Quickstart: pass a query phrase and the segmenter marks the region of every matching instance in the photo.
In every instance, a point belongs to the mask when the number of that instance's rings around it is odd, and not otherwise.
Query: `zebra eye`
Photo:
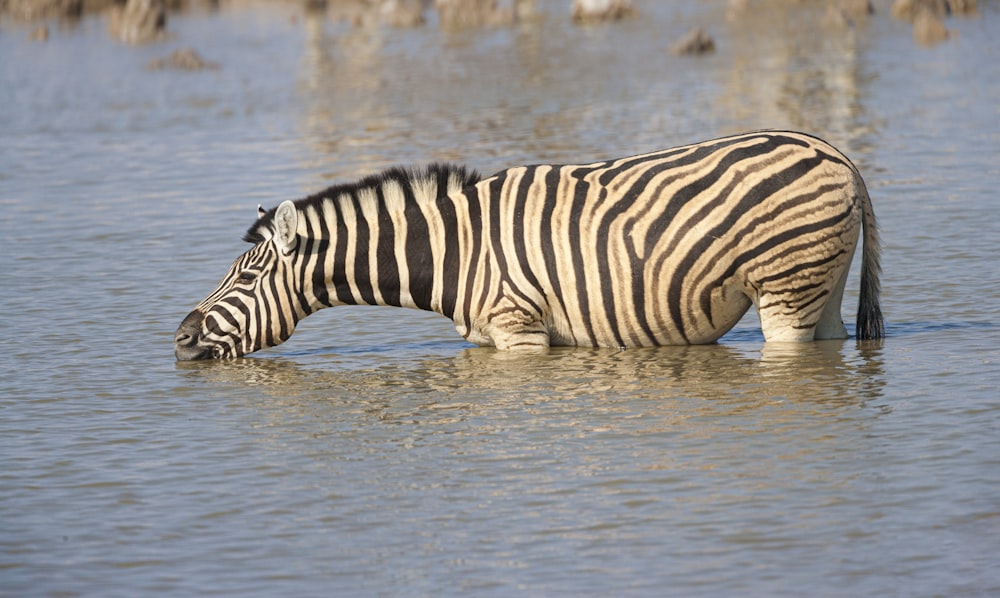
[[[252,271],[247,270],[240,273],[237,278],[236,282],[241,283],[248,284],[253,282],[257,277],[257,273]]]

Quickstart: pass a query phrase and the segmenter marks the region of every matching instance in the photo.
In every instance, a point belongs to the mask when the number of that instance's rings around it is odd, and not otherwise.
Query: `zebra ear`
[[[258,208],[257,211],[258,215],[258,219],[259,219],[263,218],[266,214],[267,213],[265,209],[263,208],[261,204],[258,204]]]
[[[279,205],[274,216],[275,228],[275,239],[278,246],[284,255],[288,255],[295,249],[297,241],[297,224],[298,216],[297,211],[292,201],[286,200]]]

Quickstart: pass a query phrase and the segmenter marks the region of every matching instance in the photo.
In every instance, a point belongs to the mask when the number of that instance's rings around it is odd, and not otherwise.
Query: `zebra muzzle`
[[[202,323],[204,316],[200,311],[194,310],[186,316],[175,333],[174,346],[175,357],[179,361],[206,359],[213,357],[212,347],[200,344],[202,337]]]

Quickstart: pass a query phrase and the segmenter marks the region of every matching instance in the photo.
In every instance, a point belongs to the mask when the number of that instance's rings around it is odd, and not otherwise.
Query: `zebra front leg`
[[[490,312],[487,323],[483,328],[484,333],[496,348],[503,351],[532,352],[545,352],[549,347],[550,342],[548,329],[539,315],[526,308],[512,304],[509,300],[505,300]]]

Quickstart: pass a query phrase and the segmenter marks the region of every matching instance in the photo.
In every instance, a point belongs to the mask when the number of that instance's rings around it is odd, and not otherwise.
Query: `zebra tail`
[[[880,258],[881,252],[879,233],[870,197],[864,184],[859,175],[858,179],[861,185],[863,242],[860,293],[856,325],[856,340],[869,340],[885,338],[884,322],[879,299],[881,288],[880,280],[881,268]]]

